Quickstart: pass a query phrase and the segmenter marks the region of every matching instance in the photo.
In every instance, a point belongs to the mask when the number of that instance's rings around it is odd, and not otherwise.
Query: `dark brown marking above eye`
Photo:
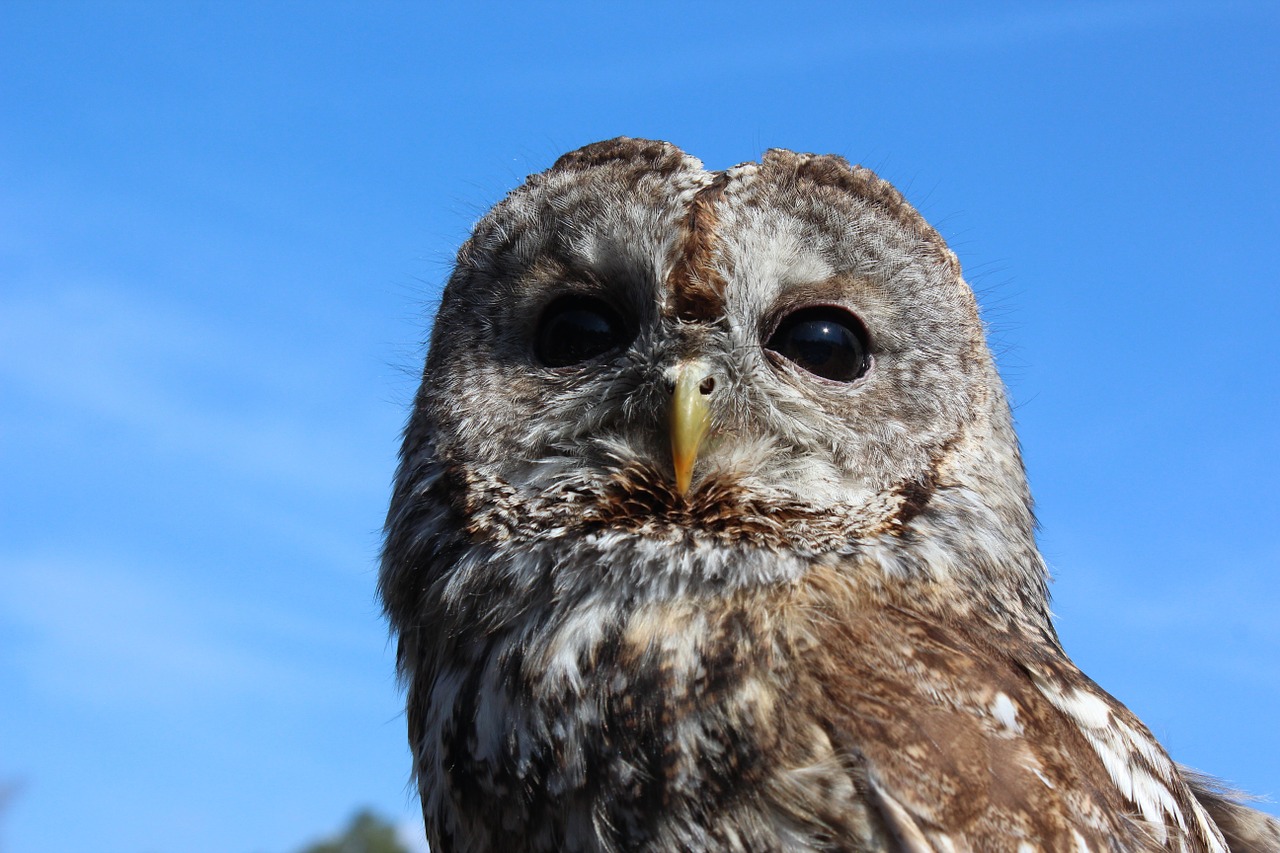
[[[728,173],[719,173],[711,183],[694,195],[684,222],[680,255],[666,280],[670,293],[666,313],[681,320],[696,322],[714,322],[724,314],[723,299],[725,281],[715,266],[714,257],[719,222],[715,207],[722,197],[729,180]]]

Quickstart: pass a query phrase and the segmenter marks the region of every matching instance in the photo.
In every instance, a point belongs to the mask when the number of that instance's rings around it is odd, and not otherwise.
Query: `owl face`
[[[1004,484],[997,493],[964,495],[965,511],[1029,516],[1004,397],[984,341],[975,301],[944,241],[886,183],[838,158],[769,151],[762,161],[714,174],[667,143],[616,140],[576,151],[514,191],[482,220],[460,255],[438,313],[411,441],[463,483],[475,535],[538,542],[580,533],[638,541],[680,542],[810,556],[865,551],[889,535],[900,560],[902,533],[936,497],[940,486],[988,476]]]

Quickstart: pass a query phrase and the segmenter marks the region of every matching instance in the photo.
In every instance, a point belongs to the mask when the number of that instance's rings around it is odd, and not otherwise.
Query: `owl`
[[[1280,851],[1280,822],[1247,808],[1213,782],[1173,763],[1142,722],[1071,663],[1055,632],[1019,445],[972,291],[948,245],[890,184],[840,158],[771,150],[759,161],[716,172],[666,142],[619,138],[573,151],[511,193],[482,218],[461,250],[439,307],[390,502],[379,585],[407,692],[408,738],[432,851]]]

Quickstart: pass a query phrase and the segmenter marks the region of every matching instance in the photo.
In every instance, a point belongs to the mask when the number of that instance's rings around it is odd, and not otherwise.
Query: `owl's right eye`
[[[535,356],[545,365],[551,367],[564,367],[583,363],[620,348],[630,340],[625,325],[614,310],[601,300],[583,296],[566,296],[553,301],[543,313],[539,321],[535,342]]]

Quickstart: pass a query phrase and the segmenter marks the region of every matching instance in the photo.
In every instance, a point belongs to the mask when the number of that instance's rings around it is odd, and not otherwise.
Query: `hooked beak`
[[[708,364],[700,359],[677,365],[670,411],[670,433],[676,486],[682,496],[688,492],[699,449],[710,427],[710,415],[709,398],[715,387],[715,379]]]

